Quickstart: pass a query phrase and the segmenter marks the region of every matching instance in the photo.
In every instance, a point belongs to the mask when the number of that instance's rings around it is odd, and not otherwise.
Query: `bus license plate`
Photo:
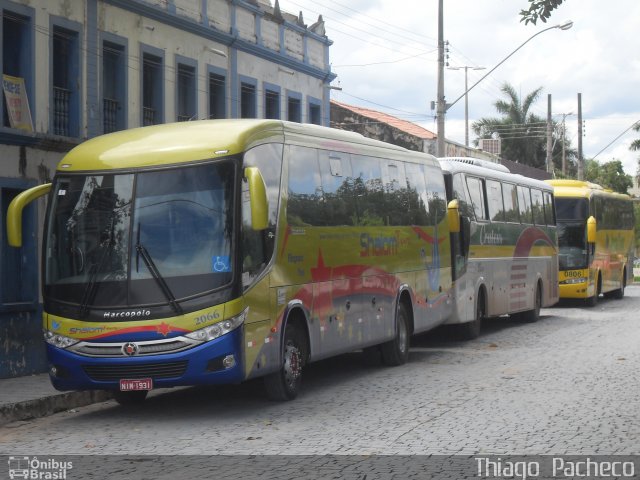
[[[145,378],[141,379],[120,379],[120,391],[128,391],[151,390],[153,387],[153,383],[152,378]]]

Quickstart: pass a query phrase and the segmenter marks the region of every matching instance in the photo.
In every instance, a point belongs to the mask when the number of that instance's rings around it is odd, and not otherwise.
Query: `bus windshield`
[[[559,269],[563,270],[580,269],[587,268],[588,262],[587,255],[586,232],[586,220],[588,216],[589,208],[588,200],[584,198],[571,198],[555,197],[557,221],[557,229],[559,249]]]
[[[230,160],[194,166],[133,173],[94,175],[95,174],[59,176],[54,184],[53,199],[45,241],[45,297],[61,302],[78,305],[85,309],[93,307],[136,307],[161,304],[177,305],[176,301],[208,292],[229,284],[232,279],[232,223],[234,179],[234,167]]]
[[[584,198],[564,198],[555,196],[556,211],[556,215],[558,222],[563,221],[573,221],[580,222],[584,221],[588,218],[589,208],[588,200]]]

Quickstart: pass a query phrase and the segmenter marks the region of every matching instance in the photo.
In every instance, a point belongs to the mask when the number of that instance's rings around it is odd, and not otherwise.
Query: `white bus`
[[[532,322],[538,320],[541,307],[551,306],[558,301],[558,254],[553,189],[544,182],[511,173],[505,166],[478,159],[453,157],[439,159],[445,178],[447,201],[458,199],[461,219],[460,233],[454,233],[451,240],[454,284],[455,310],[447,323],[457,324],[463,338],[474,338],[479,335],[483,318],[510,314]]]

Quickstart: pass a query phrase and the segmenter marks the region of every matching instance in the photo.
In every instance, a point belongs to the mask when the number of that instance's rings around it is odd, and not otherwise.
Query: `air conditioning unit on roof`
[[[501,153],[501,139],[479,139],[479,148],[484,151],[490,153],[498,155],[502,154]]]

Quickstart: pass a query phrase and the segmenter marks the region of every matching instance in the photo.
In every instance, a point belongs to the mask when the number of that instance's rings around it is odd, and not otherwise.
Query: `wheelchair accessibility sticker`
[[[225,272],[231,272],[230,257],[228,256],[214,256],[212,259],[212,271],[220,273]]]

